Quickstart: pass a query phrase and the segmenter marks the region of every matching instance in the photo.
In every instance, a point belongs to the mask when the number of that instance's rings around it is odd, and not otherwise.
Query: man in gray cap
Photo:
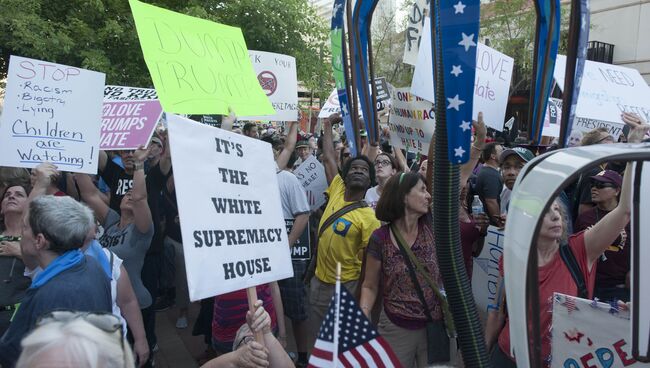
[[[517,178],[522,168],[531,160],[535,157],[531,151],[522,147],[515,147],[502,151],[500,158],[500,165],[501,173],[504,184],[506,187],[501,193],[501,200],[500,198],[502,216],[507,214],[512,189]]]

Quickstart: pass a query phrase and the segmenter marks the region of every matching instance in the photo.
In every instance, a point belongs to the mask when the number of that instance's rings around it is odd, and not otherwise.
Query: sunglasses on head
[[[597,181],[593,181],[592,183],[592,187],[595,188],[599,189],[608,188],[616,188],[619,187],[614,184]]]

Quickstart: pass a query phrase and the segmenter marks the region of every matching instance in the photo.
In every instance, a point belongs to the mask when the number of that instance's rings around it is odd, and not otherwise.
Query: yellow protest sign
[[[228,106],[239,116],[254,115],[270,115],[276,113],[260,85],[253,69],[242,33],[240,29],[177,13],[133,0],[129,0],[145,60],[164,111],[185,114],[221,114],[228,115]]]

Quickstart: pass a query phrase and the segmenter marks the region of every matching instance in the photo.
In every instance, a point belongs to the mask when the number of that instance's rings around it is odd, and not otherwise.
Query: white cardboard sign
[[[430,32],[422,28],[429,14],[429,6],[430,0],[415,0],[413,4],[409,10],[407,22],[407,27],[405,31],[405,46],[403,60],[404,63],[412,65],[416,65],[418,58],[418,53],[419,47],[423,39],[423,33]]]
[[[615,122],[621,122],[620,116],[622,112],[628,112],[637,113],[647,121],[650,121],[650,88],[638,71],[634,69],[615,65],[590,61],[586,61],[583,74],[581,87],[576,109],[576,115],[585,118],[596,120]],[[566,56],[558,54],[554,71],[554,77],[560,89],[564,88],[566,61]]]
[[[318,118],[328,118],[332,114],[336,113],[340,113],[340,108],[339,97],[336,89],[334,89],[327,99],[325,103],[321,109],[319,113]]]
[[[613,310],[609,304],[591,301],[562,294],[555,293],[553,302],[552,339],[552,368],[615,367],[650,367],[650,364],[644,364],[635,361],[631,354],[630,327],[630,316],[628,311],[619,310]]]
[[[190,298],[193,301],[286,278],[293,274],[273,155],[270,145],[262,141],[195,122],[169,113],[167,118],[178,203]]]
[[[328,186],[324,166],[317,160],[315,156],[310,155],[308,159],[299,165],[297,169],[293,172],[296,176],[305,190],[308,202],[312,211],[317,209],[324,204],[326,199],[324,193]]]
[[[624,123],[620,122],[612,122],[580,117],[576,116],[574,120],[568,144],[569,147],[578,146],[584,134],[594,129],[603,127],[607,129],[610,135],[617,141],[623,132]],[[542,134],[544,136],[559,137],[563,102],[561,99],[553,98],[549,98],[549,102],[547,107]]]
[[[476,71],[474,89],[473,110],[472,117],[477,120],[478,112],[483,112],[486,125],[499,131],[503,129],[510,88],[514,59],[491,48],[478,42],[477,50]],[[433,84],[430,33],[430,23],[428,20],[424,25],[422,40],[411,86],[412,93],[428,101],[435,102],[435,96]]]
[[[7,85],[5,96],[4,109],[0,126],[0,166],[33,168],[43,162],[55,163],[59,170],[92,174],[97,172],[104,83],[105,74],[69,66],[21,57],[12,55],[9,62]]]
[[[433,104],[416,96],[409,92],[409,88],[400,88],[393,91],[391,96],[392,104],[388,124],[390,131],[391,146],[398,148],[403,148],[412,152],[417,152],[427,155],[429,148],[429,144],[435,128],[435,113]]]
[[[498,265],[504,249],[504,232],[493,226],[489,226],[482,250],[478,258],[474,259],[472,275],[472,288],[475,301],[481,316],[486,316],[489,311],[498,309],[499,299],[499,289],[502,288]]]
[[[281,54],[259,51],[249,50],[249,55],[258,80],[263,90],[266,94],[276,112],[276,115],[253,116],[240,116],[239,119],[250,120],[289,121],[298,121],[298,98],[297,81],[296,62],[294,57]]]

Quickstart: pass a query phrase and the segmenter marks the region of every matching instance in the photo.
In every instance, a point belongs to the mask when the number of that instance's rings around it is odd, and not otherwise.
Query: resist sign
[[[238,134],[201,124],[172,114],[168,114],[169,135],[178,201],[190,299],[193,301],[290,277],[293,273],[275,168],[271,146],[267,143]]]
[[[97,162],[99,138],[99,126],[102,114],[102,98],[105,74],[74,67],[15,56],[11,56],[9,64],[5,103],[0,130],[0,166],[33,168],[43,162],[55,163],[59,170],[92,174],[97,172]]]
[[[155,89],[150,89],[114,86],[106,86],[104,92],[103,114],[101,128],[100,150],[125,150],[136,149],[141,145],[147,145],[162,114],[162,107],[156,97]]]

